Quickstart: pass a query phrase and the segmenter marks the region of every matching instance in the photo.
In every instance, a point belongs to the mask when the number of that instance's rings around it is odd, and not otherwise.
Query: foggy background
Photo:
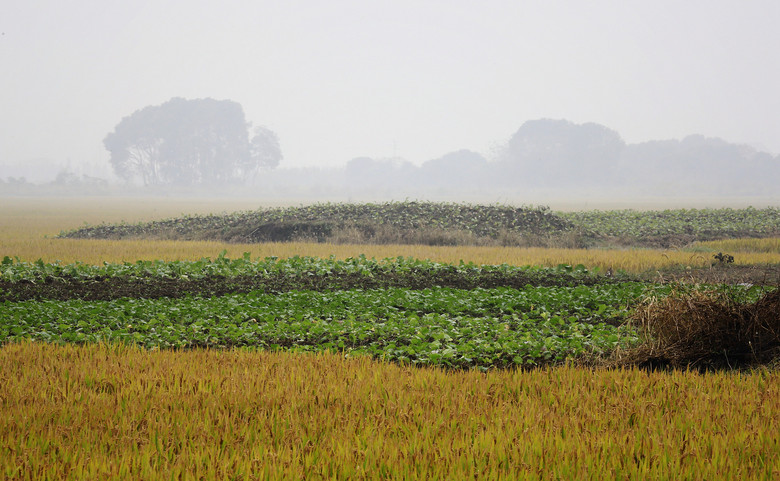
[[[115,175],[104,140],[123,119],[148,106],[159,106],[174,98],[231,100],[241,105],[247,121],[276,134],[283,157],[275,167],[264,168],[235,188],[212,186],[194,192],[268,197],[323,198],[407,197],[493,200],[564,195],[615,196],[778,195],[780,154],[780,54],[780,2],[770,1],[542,1],[371,1],[208,2],[204,1],[72,2],[4,1],[0,14],[0,194],[97,193],[193,193],[193,186],[170,188],[126,181]]]

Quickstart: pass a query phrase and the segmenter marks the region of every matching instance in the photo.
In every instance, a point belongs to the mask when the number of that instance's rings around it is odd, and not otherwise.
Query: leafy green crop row
[[[295,257],[281,260],[275,257],[270,257],[253,261],[248,253],[244,253],[243,257],[238,259],[227,258],[225,250],[216,259],[204,258],[197,261],[148,261],[140,260],[134,263],[125,262],[120,264],[106,263],[100,266],[91,265],[77,262],[72,264],[46,263],[41,260],[31,263],[5,256],[2,261],[0,274],[3,279],[14,282],[24,280],[33,282],[53,278],[88,279],[114,277],[141,278],[203,278],[211,276],[234,277],[248,275],[264,275],[277,273],[298,274],[306,273],[317,274],[343,273],[368,274],[384,265],[388,267],[392,263],[396,269],[409,269],[417,265],[428,265],[436,267],[434,263],[401,258],[394,260],[389,259],[379,262],[361,257],[342,260],[307,257]]]
[[[593,235],[633,238],[675,236],[690,236],[698,240],[743,237],[765,237],[769,235],[780,235],[780,208],[771,207],[762,209],[748,208],[742,209],[682,209],[658,211],[638,211],[628,210],[571,212],[558,214]]]
[[[121,299],[95,302],[76,300],[62,302],[44,301],[6,302],[0,304],[0,343],[25,338],[54,342],[126,342],[153,348],[225,347],[244,346],[268,349],[323,350],[363,353],[388,360],[453,367],[494,367],[557,362],[588,353],[598,354],[636,342],[636,333],[620,323],[647,287],[636,282],[596,287],[458,290],[444,287],[416,291],[405,289],[357,290],[327,292],[295,291],[274,295],[257,292],[210,298]]]
[[[536,268],[505,265],[479,265],[461,262],[457,265],[405,258],[377,260],[361,257],[342,260],[296,257],[282,260],[275,258],[251,260],[248,254],[239,259],[228,259],[223,254],[214,260],[206,259],[190,262],[140,261],[136,263],[93,265],[79,264],[50,264],[42,262],[26,263],[6,257],[0,267],[0,301],[50,300],[110,300],[125,297],[138,298],[183,297],[190,296],[207,297],[255,291],[284,292],[295,290],[333,290],[398,288],[421,289],[438,286],[466,289],[502,287],[522,288],[526,286],[565,286],[610,284],[631,279],[628,275],[605,276],[590,272],[582,266],[563,265],[556,268]]]
[[[403,275],[423,272],[447,272],[467,275],[479,273],[500,273],[508,275],[529,272],[544,272],[589,274],[584,266],[573,266],[562,265],[555,268],[503,265],[479,265],[462,261],[457,265],[417,259],[409,257],[388,258],[380,260],[369,259],[364,256],[344,259],[299,256],[283,259],[274,257],[252,260],[249,253],[244,253],[243,258],[233,259],[227,258],[224,251],[216,259],[204,258],[197,261],[141,261],[117,264],[108,263],[98,266],[76,262],[72,264],[46,263],[41,260],[31,263],[5,256],[0,263],[0,276],[5,280],[14,282],[22,280],[37,281],[54,278],[88,279],[114,277],[147,278],[153,277],[168,278],[203,278],[213,276],[234,277],[250,275],[259,276],[276,274],[303,275],[320,275],[345,274],[369,276],[381,272],[391,272]]]

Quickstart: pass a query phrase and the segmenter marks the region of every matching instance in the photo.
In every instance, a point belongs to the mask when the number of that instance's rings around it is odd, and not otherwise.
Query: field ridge
[[[361,257],[342,260],[307,257],[250,259],[248,253],[240,259],[229,259],[223,254],[213,260],[164,262],[156,261],[104,265],[31,263],[4,258],[0,267],[0,301],[20,301],[38,299],[56,299],[110,300],[124,297],[149,298],[197,296],[206,297],[255,291],[278,293],[299,290],[317,291],[355,289],[401,288],[417,290],[438,286],[466,289],[505,287],[522,288],[529,286],[553,287],[603,285],[638,279],[625,273],[608,275],[591,271],[582,266],[563,265],[553,268],[477,265],[469,263],[449,264],[406,258],[375,260]]]

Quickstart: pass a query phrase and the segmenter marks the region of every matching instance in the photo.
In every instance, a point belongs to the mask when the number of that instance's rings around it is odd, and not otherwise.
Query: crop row
[[[213,260],[207,258],[196,261],[141,261],[134,263],[91,265],[80,263],[68,264],[37,262],[31,263],[5,258],[0,266],[0,301],[18,301],[38,299],[66,300],[70,299],[107,300],[124,297],[145,298],[197,296],[205,297],[261,290],[267,292],[284,292],[294,290],[339,290],[360,288],[371,289],[398,287],[419,289],[436,286],[446,286],[467,289],[482,287],[567,286],[606,284],[628,279],[627,275],[607,276],[595,274],[580,266],[561,265],[555,268],[537,268],[502,265],[451,264],[405,258],[377,260],[363,256],[341,260],[306,257],[250,259],[248,253],[238,259],[229,259],[223,254]]]
[[[64,278],[87,279],[117,277],[147,278],[151,277],[170,278],[203,278],[212,276],[235,277],[249,275],[260,276],[273,274],[300,275],[325,275],[338,274],[370,276],[380,272],[391,272],[404,275],[422,272],[446,272],[467,275],[490,272],[508,275],[531,272],[556,273],[588,275],[587,269],[581,265],[576,266],[562,265],[552,268],[519,267],[507,264],[495,265],[479,265],[462,261],[458,264],[443,263],[406,257],[388,258],[379,260],[367,258],[363,255],[344,259],[295,256],[283,259],[274,256],[252,260],[249,253],[245,252],[241,258],[229,259],[224,250],[216,259],[202,258],[196,261],[152,261],[140,260],[136,262],[108,263],[93,265],[79,262],[64,264],[58,262],[48,263],[42,261],[28,262],[6,256],[0,262],[0,277],[8,281],[38,281],[50,278]]]
[[[615,237],[627,237],[639,239],[645,237],[690,236],[698,240],[745,237],[764,237],[772,235],[780,235],[780,208],[772,207],[760,209],[750,207],[743,209],[722,208],[718,209],[678,209],[659,211],[636,211],[632,210],[590,211],[559,213],[559,215],[595,235]]]
[[[366,354],[395,361],[456,367],[501,367],[529,364],[552,363],[588,354],[598,355],[637,341],[636,332],[622,324],[632,306],[648,288],[644,284],[625,283],[595,287],[549,288],[530,287],[520,290],[506,288],[466,290],[438,288],[420,290],[396,289],[334,291],[293,291],[275,295],[258,292],[209,298],[188,297],[177,299],[122,299],[88,302],[84,300],[5,302],[0,305],[0,342],[29,339],[57,342],[120,342],[137,344],[148,348],[251,347],[274,350],[341,351]]]

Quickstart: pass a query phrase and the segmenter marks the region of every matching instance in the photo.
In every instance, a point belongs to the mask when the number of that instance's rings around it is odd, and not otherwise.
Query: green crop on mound
[[[330,241],[337,237],[343,239],[379,243],[442,243],[456,244],[482,238],[495,239],[508,232],[542,235],[568,230],[573,227],[570,222],[553,213],[546,207],[515,207],[499,205],[477,205],[407,201],[399,202],[356,204],[328,203],[297,207],[276,208],[220,215],[192,216],[130,225],[126,224],[92,226],[59,234],[66,238],[129,238],[214,239],[238,242],[290,241],[303,239],[321,242]]]
[[[72,238],[215,240],[233,242],[285,242],[298,241],[344,243],[455,245],[495,245],[584,247],[598,245],[629,245],[655,247],[683,246],[691,242],[741,237],[763,237],[780,236],[780,209],[772,207],[761,209],[682,209],[658,211],[617,210],[613,211],[553,212],[547,207],[524,207],[407,201],[398,202],[354,204],[346,203],[325,203],[306,206],[264,209],[218,215],[191,216],[134,224],[108,224],[92,226],[61,233],[59,237]]]

